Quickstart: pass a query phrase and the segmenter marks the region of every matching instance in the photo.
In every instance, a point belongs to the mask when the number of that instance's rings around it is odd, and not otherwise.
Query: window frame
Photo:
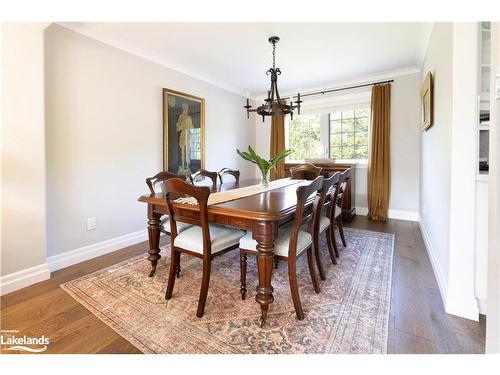
[[[340,113],[342,114],[346,112],[353,111],[353,130],[350,132],[344,132],[342,131],[335,134],[341,134],[341,150],[344,148],[343,144],[344,134],[353,134],[354,140],[354,144],[356,139],[356,132],[354,122],[357,118],[355,114],[355,110],[367,110],[368,113],[366,117],[358,117],[367,119],[367,158],[358,158],[352,159],[342,158],[334,159],[332,160],[346,163],[352,163],[367,164],[370,151],[370,132],[371,114],[370,107],[369,103],[358,103],[360,104],[333,110],[328,113],[329,120],[328,121],[328,158],[332,159],[332,147],[339,147],[337,146],[332,146],[331,141],[332,131],[331,127],[334,120],[332,120],[332,113]],[[343,122],[344,119],[342,116],[340,122]],[[346,119],[352,119],[350,118],[344,118]],[[356,147],[355,145],[352,147]]]
[[[291,118],[290,120],[290,116],[286,116],[285,119],[284,127],[285,127],[284,131],[285,135],[285,148],[289,149],[290,141],[290,133],[289,129]],[[320,145],[324,144],[323,143],[321,139],[321,113],[309,112],[305,113],[300,114],[303,116],[312,115],[319,115],[320,117]],[[306,159],[289,159],[288,156],[285,160],[285,162],[302,162]]]
[[[320,128],[320,143],[325,150],[325,154],[324,158],[332,160],[338,163],[354,164],[363,165],[367,165],[370,152],[370,136],[371,118],[370,101],[363,100],[361,101],[344,105],[328,106],[327,108],[313,109],[307,111],[303,111],[300,115],[310,115],[314,114],[322,116],[323,115],[327,115],[328,119],[326,129]],[[365,108],[368,112],[367,120],[368,124],[367,136],[368,148],[368,157],[364,159],[332,159],[331,146],[331,136],[332,114],[338,112],[345,112],[359,110],[361,110]],[[289,149],[289,140],[290,134],[289,129],[291,118],[287,116],[285,120],[285,146]],[[289,163],[302,162],[306,159],[298,160],[286,158],[285,162]],[[354,120],[357,117],[353,117]],[[327,139],[324,139],[325,135]],[[314,159],[312,156],[310,159]],[[345,134],[341,132],[340,134]]]
[[[190,144],[190,159],[193,160],[201,160],[201,132],[200,128],[194,128],[190,129],[190,138],[189,136]]]

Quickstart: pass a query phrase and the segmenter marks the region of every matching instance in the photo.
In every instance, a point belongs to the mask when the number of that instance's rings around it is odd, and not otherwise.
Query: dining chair
[[[291,178],[298,179],[313,180],[319,176],[322,170],[322,168],[316,166],[310,163],[304,163],[290,169]],[[278,268],[279,260],[278,258],[274,258],[274,268],[276,269]]]
[[[290,173],[292,178],[294,179],[298,179],[313,180],[319,176],[322,170],[322,168],[321,167],[317,167],[314,165],[310,163],[304,163],[294,167],[290,168]]]
[[[314,249],[315,256],[318,269],[321,280],[326,280],[324,269],[321,260],[319,241],[320,235],[325,232],[329,254],[333,264],[337,264],[334,245],[334,239],[332,236],[332,223],[334,223],[335,217],[334,211],[338,207],[336,206],[337,196],[337,187],[340,176],[339,171],[329,177],[324,179],[322,188],[320,192],[320,201],[316,209],[315,227],[313,235]]]
[[[218,173],[216,172],[212,172],[204,169],[200,169],[200,170],[192,175],[192,182],[195,186],[197,181],[204,180],[206,176],[207,177],[211,180],[211,185],[214,189],[217,185]]]
[[[297,318],[301,320],[305,319],[300,299],[297,281],[296,261],[298,257],[307,252],[307,258],[309,271],[315,293],[320,293],[319,283],[316,278],[312,249],[313,245],[313,234],[317,207],[320,203],[320,194],[318,194],[322,188],[323,181],[323,177],[319,176],[307,186],[299,186],[296,191],[297,201],[294,220],[278,229],[278,235],[274,243],[274,257],[287,261],[290,289],[293,303]],[[247,255],[258,255],[257,242],[253,239],[251,230],[246,235],[239,240],[240,250],[241,284],[240,291],[243,301],[246,297],[246,281]],[[312,210],[306,210],[305,205],[307,201],[314,194],[315,196]]]
[[[188,180],[188,176],[174,174],[167,171],[162,171],[153,176],[146,179],[146,183],[149,189],[151,194],[154,194],[160,192],[155,189],[158,184],[160,187],[162,192],[164,192],[164,183],[169,179],[174,178],[178,178]],[[170,226],[169,219],[169,215],[163,215],[160,220],[161,222],[161,232],[166,234],[170,234],[169,230]],[[179,232],[191,226],[190,224],[179,222],[178,229]]]
[[[344,233],[342,221],[343,217],[342,213],[343,201],[345,194],[347,185],[347,181],[346,181],[349,176],[350,170],[346,170],[341,173],[339,177],[337,197],[337,205],[335,209],[335,223],[339,230],[339,232],[343,246],[346,247],[347,245]],[[338,258],[338,250],[336,247],[336,243],[334,242],[335,246],[335,251]],[[333,234],[333,239],[335,242],[335,237]]]
[[[229,168],[224,168],[219,171],[219,178],[222,185],[223,181],[223,176],[228,175],[234,176],[235,182],[237,184],[239,183],[240,175],[240,171],[238,170],[233,170]]]
[[[175,178],[165,181],[165,191],[168,209],[170,213],[171,237],[171,256],[167,289],[165,297],[167,300],[171,299],[177,272],[182,253],[203,259],[202,280],[196,316],[199,318],[203,317],[209,286],[212,259],[230,250],[238,248],[240,238],[246,235],[244,231],[208,223],[208,198],[210,194],[210,188],[205,186],[194,186],[180,179]],[[193,197],[197,200],[199,208],[199,217],[176,215],[171,201],[180,195]],[[178,219],[190,223],[191,227],[179,233],[177,229]]]

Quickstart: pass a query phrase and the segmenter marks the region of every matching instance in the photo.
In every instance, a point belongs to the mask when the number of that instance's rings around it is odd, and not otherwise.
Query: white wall
[[[418,215],[419,197],[419,107],[420,73],[401,75],[386,75],[384,79],[394,79],[391,91],[391,194],[389,206],[389,216],[417,220]],[[367,165],[359,165],[356,170],[355,202],[358,214],[366,214],[367,208]],[[256,117],[256,151],[267,157],[269,153],[270,139],[270,120],[268,119],[263,123],[261,117]],[[330,100],[332,107],[346,96],[354,96],[351,91],[347,91],[342,95],[337,95]],[[363,94],[363,100],[369,100],[370,93],[368,88],[367,93]],[[321,99],[323,106],[327,105],[327,99]],[[361,96],[361,92],[357,90],[357,96]]]
[[[419,177],[420,139],[420,98],[419,94],[420,88],[420,73],[395,77],[391,92],[391,192],[389,206],[389,210],[417,213],[419,205]]]
[[[476,207],[476,186],[478,145],[477,140],[478,107],[479,55],[478,46],[479,36],[477,23],[453,23],[453,83],[452,94],[453,98],[452,109],[451,153],[450,206],[450,237],[448,291],[445,310],[449,313],[477,320],[479,315],[478,304],[475,293],[475,229]]]
[[[48,255],[53,256],[99,242],[138,231],[146,228],[146,206],[136,199],[147,191],[144,179],[162,169],[162,88],[167,88],[203,97],[206,101],[206,151],[205,168],[212,170],[228,167],[240,169],[243,176],[253,175],[253,169],[236,154],[235,149],[255,143],[254,119],[246,120],[243,97],[156,64],[53,24],[46,32],[47,168]],[[97,230],[86,232],[87,217],[97,217]]]
[[[421,163],[420,224],[445,306],[446,312],[477,321],[479,312],[477,297],[475,293],[476,272],[475,267],[475,238],[477,154],[478,90],[478,23],[436,23],[432,33],[422,71],[422,82],[429,70],[433,73],[434,83],[434,125],[421,135]]]
[[[46,244],[45,195],[44,90],[43,57],[44,49],[43,31],[47,24],[30,23],[8,24],[3,23],[2,28],[2,69],[1,80],[2,102],[1,153],[1,233],[1,278],[2,294],[49,277],[49,271],[45,262]]]
[[[451,156],[452,95],[453,45],[453,23],[435,23],[430,39],[426,56],[422,68],[421,83],[429,71],[433,74],[434,100],[434,118],[432,127],[420,134],[420,205],[419,210],[420,224],[429,254],[442,295],[445,300],[448,279],[449,249],[450,178]]]

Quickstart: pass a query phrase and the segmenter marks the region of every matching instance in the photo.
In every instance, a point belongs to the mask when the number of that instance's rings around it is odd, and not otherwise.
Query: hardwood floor
[[[386,223],[372,221],[363,216],[356,216],[352,223],[344,223],[344,227],[350,227],[395,234],[395,244],[393,266],[391,306],[389,329],[388,353],[484,353],[485,331],[485,317],[481,316],[479,323],[445,313],[439,290],[421,234],[418,223],[409,221],[397,220],[391,220]]]
[[[485,321],[484,316],[479,323],[446,314],[417,223],[392,219],[387,223],[373,222],[362,216],[356,216],[352,223],[345,223],[345,227],[350,227],[396,234],[395,245],[388,349],[389,353],[484,353]],[[60,284],[116,263],[125,259],[145,253],[148,245],[144,242],[58,271],[53,273],[51,279],[1,297],[0,329],[17,329],[21,335],[34,336],[44,335],[50,338],[50,344],[46,353],[140,353],[140,351],[102,322],[60,288]],[[165,243],[169,239],[162,237],[161,242]]]

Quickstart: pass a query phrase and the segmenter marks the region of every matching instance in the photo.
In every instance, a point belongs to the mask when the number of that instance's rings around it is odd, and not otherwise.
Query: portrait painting
[[[175,174],[184,175],[191,175],[204,167],[204,99],[190,95],[167,89],[163,89],[163,158],[164,170]]]
[[[433,119],[433,81],[431,72],[428,73],[421,88],[420,97],[421,95],[421,128],[424,132],[432,125]]]

